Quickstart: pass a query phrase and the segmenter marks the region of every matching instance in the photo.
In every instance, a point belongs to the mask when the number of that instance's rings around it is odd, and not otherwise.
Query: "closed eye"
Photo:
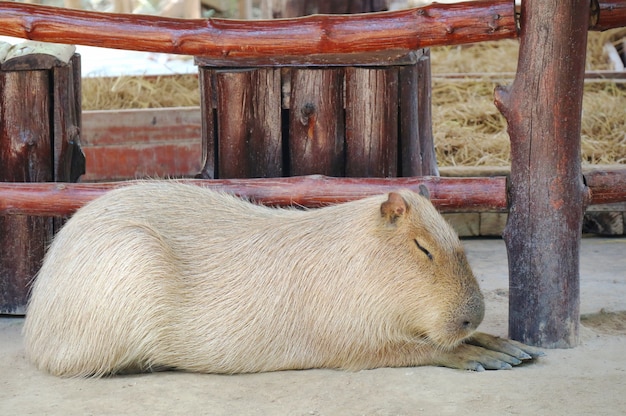
[[[432,261],[433,259],[433,255],[424,247],[416,240],[414,240],[417,246],[428,258],[428,259]]]

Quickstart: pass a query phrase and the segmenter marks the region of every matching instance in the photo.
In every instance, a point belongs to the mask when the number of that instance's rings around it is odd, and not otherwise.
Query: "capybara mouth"
[[[460,328],[456,325],[449,324],[442,327],[434,333],[418,336],[420,337],[437,348],[437,349],[449,351],[455,348],[473,335],[476,329],[474,326]]]

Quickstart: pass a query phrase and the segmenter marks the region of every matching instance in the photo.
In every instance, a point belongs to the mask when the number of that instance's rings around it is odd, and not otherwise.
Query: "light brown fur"
[[[483,298],[456,235],[427,199],[407,190],[314,210],[277,209],[260,206],[192,185],[155,181],[113,190],[79,210],[56,236],[33,286],[24,329],[27,356],[41,369],[60,376],[94,376],[168,368],[209,373],[233,373],[328,367],[354,370],[386,366],[446,365],[479,369],[471,363],[488,351],[465,342],[483,318]]]

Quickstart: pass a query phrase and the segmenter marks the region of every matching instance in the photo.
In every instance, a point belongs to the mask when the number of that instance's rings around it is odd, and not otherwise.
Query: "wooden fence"
[[[226,189],[266,203],[314,206],[357,198],[401,186],[413,187],[425,182],[439,208],[472,205],[476,208],[511,212],[505,235],[510,262],[511,300],[510,336],[526,342],[551,347],[576,345],[578,338],[578,255],[582,214],[587,204],[626,201],[626,171],[596,172],[582,177],[579,160],[580,108],[586,35],[581,27],[599,30],[626,25],[626,1],[580,2],[557,4],[540,0],[525,0],[518,21],[513,1],[498,0],[449,5],[436,5],[403,11],[345,16],[317,16],[273,21],[181,20],[144,16],[111,15],[0,2],[0,33],[34,40],[195,55],[200,68],[202,99],[203,168],[200,177],[214,179],[193,182]],[[510,38],[521,36],[520,69],[511,87],[497,90],[497,104],[509,121],[513,160],[511,178],[443,178],[415,175],[435,174],[436,165],[423,156],[432,143],[421,140],[428,135],[427,120],[414,118],[420,107],[417,84],[421,76],[429,83],[429,72],[420,72],[418,66],[424,47]],[[92,198],[119,184],[0,183],[0,211],[6,214],[67,215]],[[64,180],[73,180],[82,163],[71,137],[65,140],[69,163]],[[408,178],[331,178],[320,176],[276,178],[285,175],[310,173],[355,176],[412,176]],[[31,146],[20,129],[5,135],[24,150]],[[310,149],[302,138],[321,138],[319,148]],[[288,126],[289,145],[274,140]],[[285,107],[282,95],[286,85],[290,85],[290,104]],[[277,176],[272,178],[230,179],[226,177]],[[346,149],[356,141],[360,143],[356,154]],[[546,48],[555,51],[551,57],[536,53]],[[378,120],[373,127],[362,128],[372,118]],[[355,154],[361,161],[351,165],[350,157]],[[51,150],[51,160],[58,160],[60,154]],[[236,123],[229,123],[229,114],[236,114]],[[376,108],[368,105],[383,96]],[[274,119],[271,127],[259,122]],[[422,117],[429,110],[422,103]],[[374,155],[361,152],[376,148]],[[371,142],[367,134],[377,130]]]

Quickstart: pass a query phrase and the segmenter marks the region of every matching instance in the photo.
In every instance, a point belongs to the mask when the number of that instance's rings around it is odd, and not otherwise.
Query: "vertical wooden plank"
[[[556,2],[543,0],[522,1],[519,64],[514,82],[510,88],[497,88],[495,102],[508,121],[508,129],[511,140],[510,211],[504,234],[509,260],[509,334],[514,339],[548,348],[576,347],[579,339],[579,307],[580,303],[579,268],[581,229],[584,211],[589,199],[588,189],[584,185],[580,162],[581,152],[580,138],[587,30],[589,23],[589,1]]]
[[[344,140],[343,105],[343,71],[336,69],[292,69],[290,104],[289,141],[289,157],[290,175],[297,176],[301,175],[318,174],[333,176],[343,176]]]
[[[50,141],[50,71],[17,71],[13,72],[0,72],[0,150],[0,182],[36,182],[51,181],[53,177],[53,160]],[[47,244],[52,236],[52,218],[15,215],[4,216],[0,215],[0,295],[0,313],[13,314],[24,314],[29,282],[39,268]]]
[[[81,147],[80,135],[82,131],[82,81],[81,58],[79,54],[73,54],[71,60],[73,89],[72,90],[74,95],[70,105],[73,105],[74,116],[75,116],[74,122],[78,129],[77,135],[73,137],[72,148],[73,153],[72,157],[69,180],[71,182],[76,182],[81,175],[85,174],[86,170],[86,159]]]
[[[427,176],[439,176],[439,172],[437,162],[434,146],[432,127],[432,81],[431,72],[430,49],[424,49],[422,55],[418,60],[417,64],[418,78],[418,106],[419,110],[418,117],[419,135],[421,158],[422,175]]]
[[[279,68],[264,68],[244,70],[225,70],[216,72],[218,93],[217,97],[218,149],[218,177],[223,178],[266,177],[280,177],[283,173],[281,122],[281,85]]]
[[[76,54],[69,64],[56,66],[51,69],[53,80],[53,92],[52,119],[53,125],[51,138],[53,146],[54,181],[61,182],[75,182],[85,171],[85,158],[80,146],[80,140],[81,98],[76,103],[76,98],[81,95],[75,91],[76,87],[80,92],[80,74],[78,80],[74,79],[76,75],[73,65],[80,62]]]
[[[418,70],[416,65],[400,66],[399,73],[400,97],[399,111],[400,113],[400,122],[399,143],[400,155],[399,162],[400,164],[399,175],[405,177],[418,176],[422,176],[422,153],[420,144],[419,127],[418,82]]]
[[[216,177],[221,178],[240,178],[248,176],[247,155],[249,148],[250,134],[248,130],[248,123],[250,112],[250,95],[252,89],[250,75],[251,70],[227,71],[216,71],[217,103],[217,150],[218,156],[217,163],[218,169]]]
[[[398,71],[397,67],[387,68],[362,68],[348,67],[345,72],[346,82],[346,177],[397,177],[398,115]]]
[[[53,177],[55,182],[76,182],[80,176],[85,173],[86,160],[80,142],[82,108],[80,60],[80,56],[75,53],[67,64],[54,66],[51,68],[52,80],[52,116],[51,137],[53,152]],[[55,232],[60,229],[65,222],[66,218],[55,218],[53,222]]]
[[[215,122],[214,97],[215,89],[213,83],[213,76],[215,71],[205,67],[199,67],[199,87],[201,96],[200,103],[201,107],[202,137],[202,170],[196,177],[206,179],[217,179],[216,170],[217,162]]]

